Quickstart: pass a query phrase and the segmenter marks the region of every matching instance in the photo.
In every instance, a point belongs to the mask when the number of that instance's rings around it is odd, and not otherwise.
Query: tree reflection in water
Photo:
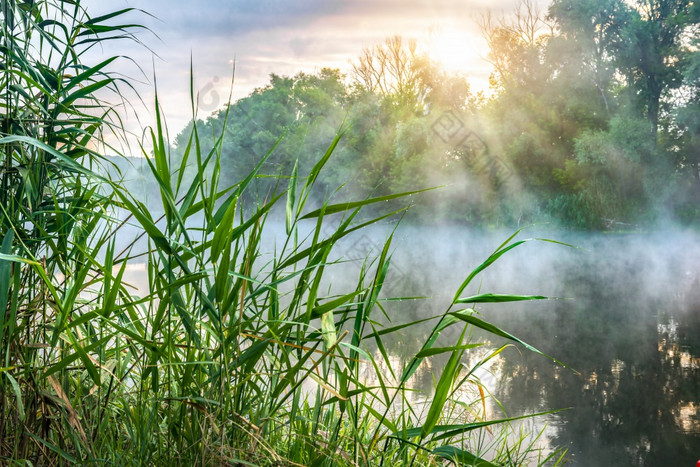
[[[544,445],[569,446],[574,465],[639,465],[693,465],[700,457],[700,249],[697,235],[684,233],[654,235],[583,235],[558,238],[586,249],[580,250],[541,244],[508,255],[487,272],[480,286],[482,292],[507,293],[536,293],[572,299],[485,306],[478,308],[488,320],[575,368],[579,374],[564,369],[533,353],[509,350],[499,362],[494,393],[511,416],[566,407],[572,408],[538,421],[533,427],[551,424],[543,435],[549,438]],[[448,300],[460,276],[457,268],[445,273],[445,264],[474,266],[501,238],[495,234],[467,232],[457,229],[427,233],[419,228],[404,229],[404,240],[412,249],[398,247],[394,260],[405,271],[415,271],[415,277],[405,283],[405,295],[428,294],[434,299],[428,302],[386,303],[394,322],[429,316],[441,309],[440,297]],[[421,330],[408,328],[390,352],[410,352],[410,342],[421,342]],[[429,251],[430,255],[415,257],[418,251]],[[441,362],[437,358],[432,367],[439,370]],[[444,337],[447,346],[452,336]]]
[[[576,299],[553,301],[538,310],[531,306],[509,310],[503,324],[509,323],[512,331],[527,340],[540,343],[544,351],[553,354],[579,371],[580,375],[555,368],[547,362],[523,352],[522,357],[512,354],[505,360],[503,374],[497,393],[505,407],[517,408],[516,413],[555,407],[574,407],[551,418],[562,427],[551,442],[556,445],[570,445],[575,465],[693,465],[700,455],[700,336],[700,286],[698,282],[697,257],[673,257],[673,251],[646,250],[650,254],[669,254],[664,265],[644,254],[645,248],[652,248],[654,244],[629,246],[623,238],[597,240],[589,254],[579,255],[581,263],[560,263],[560,295]]]

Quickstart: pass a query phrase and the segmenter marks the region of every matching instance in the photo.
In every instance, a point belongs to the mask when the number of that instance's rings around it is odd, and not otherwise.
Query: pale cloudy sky
[[[141,79],[152,84],[154,71],[172,137],[190,120],[189,90],[190,55],[194,64],[195,89],[200,91],[199,116],[205,116],[225,103],[228,96],[234,58],[236,63],[233,99],[237,99],[266,84],[270,73],[292,75],[300,71],[313,72],[329,65],[347,72],[363,48],[381,43],[386,37],[396,34],[432,42],[431,53],[450,61],[447,66],[464,74],[475,91],[486,89],[490,67],[482,58],[487,52],[475,22],[479,15],[489,10],[497,16],[514,11],[516,0],[295,0],[82,0],[92,17],[122,8],[133,7],[148,12],[152,17],[140,12],[129,13],[128,20],[146,25],[152,32],[140,32],[137,37],[152,50],[124,41],[110,44],[99,54],[117,54],[130,56],[146,73]],[[151,84],[137,86],[145,103],[152,107],[153,96]],[[122,60],[121,70],[130,77],[140,77],[137,68]],[[143,125],[152,124],[152,115],[141,109],[139,113]],[[541,0],[543,12],[547,2]]]

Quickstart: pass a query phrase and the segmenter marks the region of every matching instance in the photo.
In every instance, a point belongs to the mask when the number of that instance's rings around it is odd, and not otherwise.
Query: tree
[[[621,0],[554,0],[548,11],[548,16],[556,25],[558,34],[550,43],[554,57],[561,70],[565,69],[582,82],[593,84],[598,92],[604,104],[608,119],[611,115],[610,102],[611,85],[615,74],[615,57],[624,43],[623,28],[631,14],[630,8]]]
[[[364,48],[357,62],[353,64],[353,73],[356,80],[367,90],[387,97],[391,97],[399,103],[412,103],[419,107],[425,95],[426,91],[421,79],[421,72],[427,61],[418,53],[417,42],[414,38],[405,42],[401,36],[395,35],[386,39],[384,43],[370,48]]]
[[[652,136],[656,139],[658,135],[660,118],[662,107],[662,99],[667,91],[681,86],[688,48],[687,41],[684,41],[684,34],[698,24],[698,19],[693,10],[693,2],[689,0],[636,0],[637,9],[633,11],[630,20],[624,27],[622,33],[625,39],[618,55],[618,65],[630,89],[633,102],[635,102],[640,113],[648,118],[652,126]]]
[[[363,49],[358,61],[353,64],[353,76],[360,87],[383,98],[393,105],[415,113],[428,113],[431,107],[443,105],[446,101],[455,108],[463,108],[467,105],[469,97],[469,85],[463,77],[446,73],[439,64],[431,60],[427,54],[420,50],[418,42],[414,39],[405,40],[400,36],[390,36],[383,44]]]
[[[261,172],[264,175],[290,174],[295,164],[299,160],[299,172],[302,177],[324,152],[343,122],[349,97],[348,91],[338,70],[325,68],[316,74],[299,73],[292,77],[271,74],[268,84],[209,117],[206,121],[196,121],[205,155],[214,145],[213,135],[225,132],[221,155],[223,180],[233,182],[242,173],[248,173],[272,150]],[[278,188],[275,177],[259,177],[253,183],[254,189],[248,190],[249,201],[262,201]],[[194,122],[190,123],[175,139],[175,159],[180,158],[188,144],[188,136]],[[224,130],[224,122],[227,117],[228,121]]]
[[[543,51],[546,44],[553,32],[551,25],[532,0],[521,0],[517,6],[514,17],[510,19],[502,18],[495,20],[489,12],[481,18],[479,24],[482,35],[487,41],[490,51],[488,55],[489,62],[494,66],[494,72],[490,79],[492,87],[500,90],[514,86],[541,86],[550,76],[547,70],[543,68]]]

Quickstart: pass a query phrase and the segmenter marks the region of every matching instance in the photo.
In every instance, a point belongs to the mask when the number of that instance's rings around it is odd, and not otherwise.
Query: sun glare
[[[451,28],[441,28],[432,30],[429,34],[427,42],[427,51],[431,59],[440,63],[446,71],[468,74],[470,70],[476,67],[481,67],[483,51],[486,45],[480,43],[479,39],[475,37],[468,31]]]

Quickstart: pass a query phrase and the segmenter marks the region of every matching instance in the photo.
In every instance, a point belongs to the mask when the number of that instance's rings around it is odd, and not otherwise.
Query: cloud
[[[294,37],[289,41],[289,45],[295,55],[295,56],[299,57],[307,54],[310,48],[312,48],[315,42],[315,39],[307,36],[302,37]]]
[[[240,36],[252,31],[264,29],[278,29],[293,25],[308,24],[337,10],[343,2],[336,0],[304,0],[300,1],[266,0],[240,0],[236,1],[218,0],[201,0],[177,2],[164,0],[131,0],[126,3],[130,6],[144,9],[158,18],[149,20],[149,25],[156,28],[162,28],[156,23],[161,22],[171,33],[196,37]]]
[[[194,64],[196,89],[217,93],[223,106],[232,71],[232,59],[236,59],[236,84],[233,98],[239,98],[266,84],[270,73],[293,75],[300,71],[313,72],[327,66],[340,68],[344,72],[350,72],[350,62],[358,56],[363,48],[382,42],[386,37],[396,34],[421,39],[433,27],[458,28],[478,38],[479,32],[474,20],[479,13],[489,9],[499,11],[513,10],[516,0],[300,0],[296,1],[282,0],[83,0],[83,4],[93,16],[120,8],[129,7],[145,10],[153,17],[135,11],[127,20],[146,25],[152,32],[141,32],[137,37],[151,49],[124,42],[105,45],[95,58],[110,54],[128,55],[143,69],[148,80],[153,76],[152,62],[158,77],[159,93],[173,128],[182,128],[190,118],[189,91],[190,56]],[[465,64],[465,73],[474,87],[485,86],[489,68],[482,63]],[[122,60],[123,72],[128,76],[141,76],[137,67]],[[152,90],[144,86],[145,101],[152,100]]]

